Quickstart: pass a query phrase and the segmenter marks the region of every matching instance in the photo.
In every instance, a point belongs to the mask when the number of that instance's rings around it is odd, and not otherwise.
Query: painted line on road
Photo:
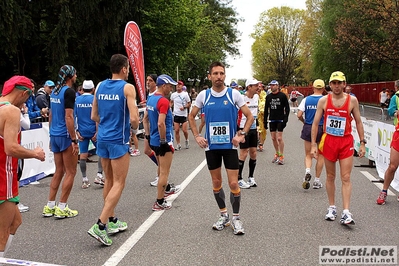
[[[119,264],[119,263],[126,255],[144,235],[161,216],[165,211],[155,211],[122,245],[102,266],[115,266]],[[181,190],[176,194],[172,195],[168,197],[168,201],[173,202],[179,195],[189,184],[200,171],[204,168],[206,164],[206,159],[181,183]]]
[[[1,265],[5,264],[12,265],[22,265],[39,266],[62,266],[62,265],[37,262],[25,260],[16,259],[6,258],[0,257],[0,263],[2,263]]]
[[[383,183],[380,183],[372,182],[377,180],[374,176],[367,171],[360,171],[360,173],[361,173],[381,190],[383,189]],[[390,189],[388,189],[387,194],[389,196],[395,196],[395,193]]]

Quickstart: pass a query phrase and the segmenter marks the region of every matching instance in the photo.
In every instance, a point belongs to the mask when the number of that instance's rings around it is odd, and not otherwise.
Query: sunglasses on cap
[[[28,91],[29,92],[29,96],[31,96],[33,92],[32,91],[32,90],[24,86],[18,85],[16,86],[15,87],[19,90]]]

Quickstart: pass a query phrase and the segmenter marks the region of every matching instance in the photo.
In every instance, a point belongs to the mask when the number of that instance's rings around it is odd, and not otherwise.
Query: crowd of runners
[[[144,134],[144,152],[157,167],[155,178],[149,185],[156,187],[155,197],[152,207],[153,211],[171,210],[172,205],[166,198],[180,192],[180,186],[169,182],[169,174],[173,160],[174,152],[190,148],[189,138],[190,130],[197,145],[204,149],[214,196],[220,215],[211,228],[219,231],[231,225],[234,235],[243,235],[245,231],[240,215],[241,189],[257,189],[256,174],[257,152],[262,152],[268,130],[275,153],[270,162],[282,166],[286,163],[283,134],[291,111],[295,112],[298,119],[304,123],[300,138],[304,139],[304,176],[302,184],[303,189],[322,189],[323,185],[320,179],[323,166],[326,170],[326,182],[324,186],[328,197],[328,209],[324,219],[334,221],[338,214],[335,199],[336,162],[339,162],[342,187],[342,205],[341,224],[355,224],[350,210],[351,183],[350,178],[353,162],[353,140],[351,122],[354,118],[361,144],[358,153],[360,157],[364,156],[366,143],[357,98],[345,92],[346,80],[344,73],[337,71],[331,74],[329,81],[330,92],[326,94],[324,80],[318,79],[313,82],[314,93],[298,103],[299,92],[293,90],[289,95],[276,79],[265,84],[251,77],[247,79],[243,88],[234,82],[229,86],[225,85],[225,66],[220,62],[214,62],[209,66],[208,80],[213,84],[197,93],[195,89],[188,93],[183,81],[176,81],[167,74],[158,75],[152,74],[146,76],[147,98],[143,120]],[[76,68],[69,65],[62,66],[50,95],[49,117],[51,150],[54,154],[56,169],[51,181],[48,201],[43,210],[43,217],[70,218],[77,216],[79,211],[70,208],[67,203],[77,171],[78,153],[83,190],[91,187],[86,169],[89,141],[95,145],[99,161],[94,183],[103,186],[103,196],[104,204],[96,222],[88,229],[88,234],[105,245],[113,244],[110,235],[127,230],[128,224],[120,219],[115,210],[124,188],[131,156],[139,156],[137,144],[133,150],[131,137],[136,134],[140,121],[134,85],[128,83],[129,67],[128,57],[116,53],[110,60],[111,78],[100,82],[96,87],[90,79],[83,82],[82,95],[76,97],[74,86],[77,76]],[[0,131],[2,183],[0,193],[0,256],[4,256],[22,219],[16,204],[19,200],[16,158],[33,158],[45,160],[43,149],[27,150],[20,146],[18,137],[21,125],[21,107],[34,90],[30,80],[22,76],[15,76],[5,83],[0,102]],[[222,185],[222,162],[227,173],[231,211],[227,208],[225,190]],[[399,166],[397,151],[393,150],[390,168],[386,178],[388,187],[391,173]],[[377,202],[383,205],[386,195],[386,185]],[[248,174],[243,170],[248,156]],[[312,169],[312,159],[316,159],[314,175]],[[198,128],[197,118],[202,121]]]

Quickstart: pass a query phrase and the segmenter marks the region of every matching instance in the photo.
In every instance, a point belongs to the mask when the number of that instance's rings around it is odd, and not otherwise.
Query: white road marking
[[[50,264],[46,263],[36,262],[25,260],[16,259],[6,258],[0,257],[0,263],[2,263],[1,265],[5,264],[12,265],[17,265],[42,266],[60,266],[62,265],[54,264]]]
[[[367,171],[360,171],[365,177],[371,181],[374,181],[379,180],[377,179],[371,174]],[[381,191],[383,188],[383,183],[375,182],[372,183],[375,184]],[[395,194],[392,190],[388,189],[387,194],[389,196],[395,196]]]
[[[156,211],[128,238],[121,246],[102,266],[116,266],[144,235],[160,217],[165,211]],[[181,189],[179,193],[171,195],[168,199],[168,201],[173,202],[179,195],[202,169],[206,164],[206,159],[181,183]]]

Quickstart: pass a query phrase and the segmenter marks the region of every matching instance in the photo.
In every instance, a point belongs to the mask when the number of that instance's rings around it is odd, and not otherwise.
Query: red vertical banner
[[[131,21],[126,24],[124,35],[124,45],[129,59],[136,85],[140,100],[141,103],[146,101],[145,74],[143,49],[141,33],[138,26],[135,22]]]

